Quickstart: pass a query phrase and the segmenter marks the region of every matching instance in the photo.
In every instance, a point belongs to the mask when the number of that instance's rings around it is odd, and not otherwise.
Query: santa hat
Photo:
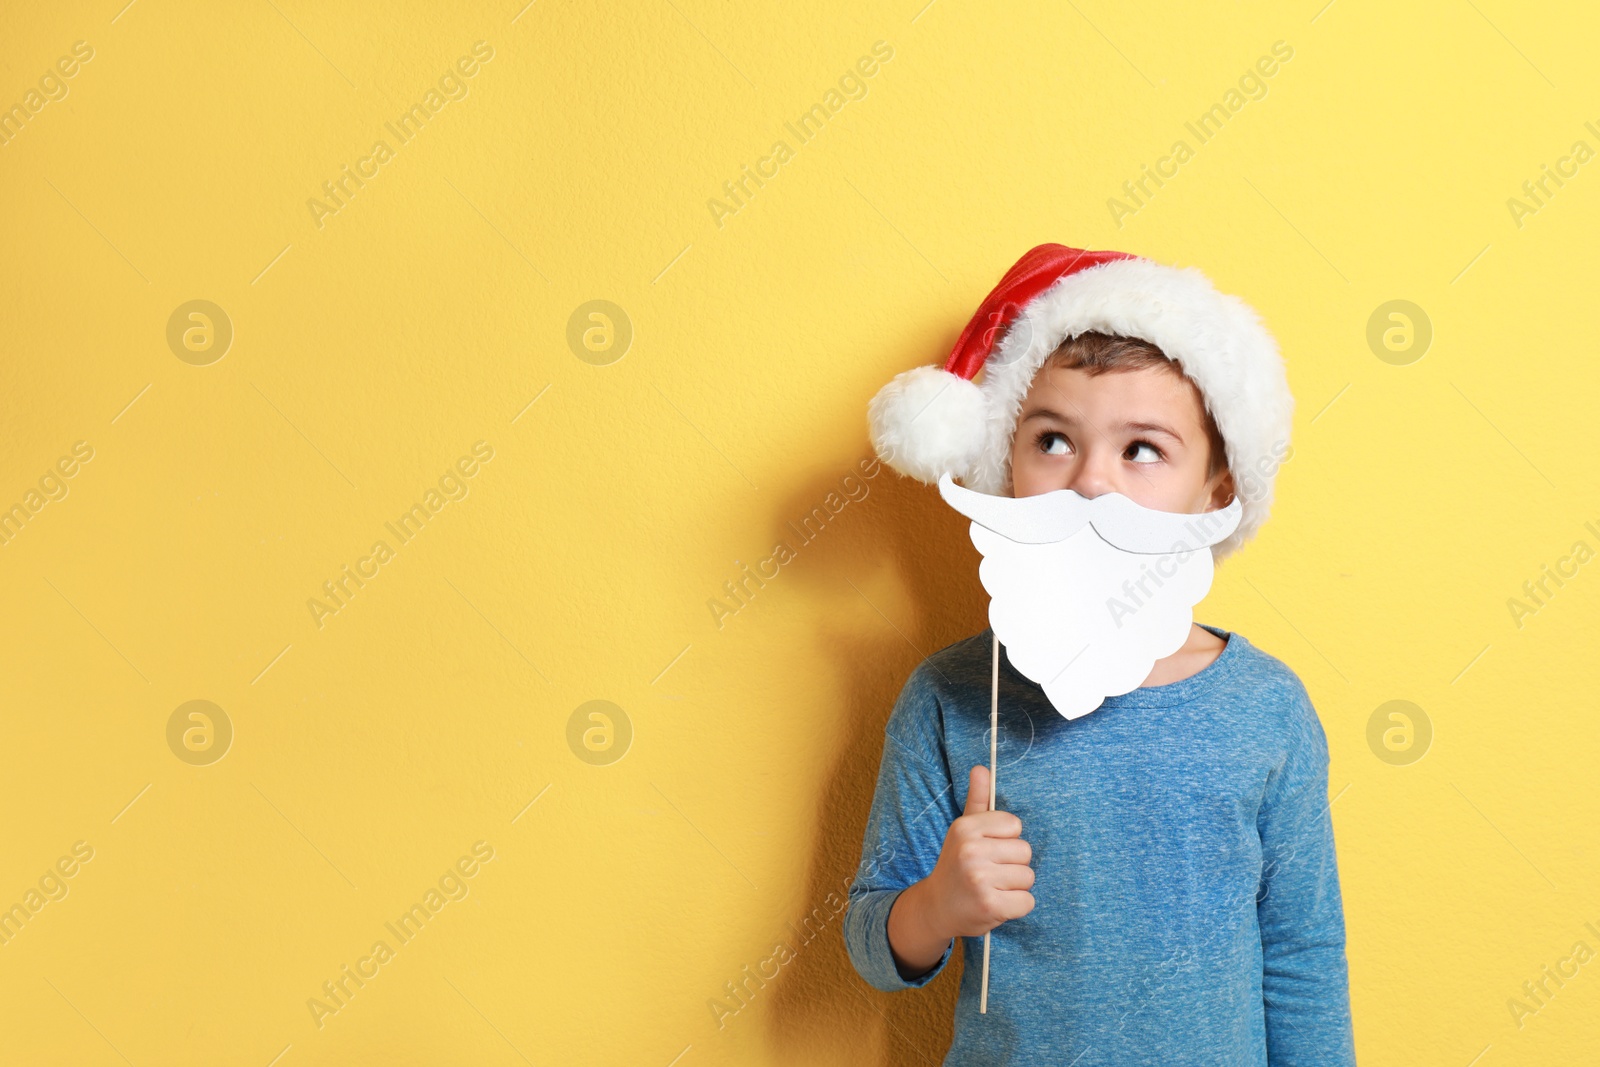
[[[1276,343],[1252,309],[1237,297],[1217,291],[1198,269],[1173,267],[1122,252],[1081,250],[1057,244],[1042,244],[1028,251],[1002,278],[965,327],[943,367],[931,365],[906,370],[881,389],[868,406],[871,441],[880,459],[902,473],[932,485],[946,471],[976,491],[999,495],[1009,492],[1011,439],[1020,408],[1038,370],[1063,341],[1088,330],[1141,339],[1157,346],[1197,387],[1225,442],[1226,462],[1244,511],[1237,530],[1213,548],[1214,559],[1223,559],[1251,538],[1270,512],[1275,471],[1287,452],[1294,404]]]

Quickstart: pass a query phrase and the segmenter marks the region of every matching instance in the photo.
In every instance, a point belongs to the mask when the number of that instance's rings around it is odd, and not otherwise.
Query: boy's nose
[[[1108,463],[1104,456],[1092,452],[1083,457],[1066,486],[1083,497],[1091,499],[1108,492],[1115,491],[1106,468]]]

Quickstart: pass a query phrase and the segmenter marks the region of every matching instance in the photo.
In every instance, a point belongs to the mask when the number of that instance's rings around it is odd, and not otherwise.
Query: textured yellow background
[[[679,0],[421,5],[114,1],[8,7],[0,41],[0,105],[29,112],[0,148],[5,227],[0,508],[24,507],[0,551],[4,696],[0,902],[29,916],[0,948],[0,1061],[9,1064],[936,1064],[947,1047],[956,971],[915,995],[872,992],[848,968],[835,907],[854,868],[889,706],[918,657],[984,627],[974,552],[934,492],[882,471],[734,615],[708,607],[867,457],[865,402],[894,371],[941,359],[976,302],[1023,249],[1047,240],[1195,265],[1257,306],[1282,343],[1299,408],[1273,521],[1219,576],[1199,618],[1243,633],[1301,674],[1327,727],[1358,1045],[1363,1064],[1547,1064],[1592,1056],[1600,962],[1589,962],[1518,1024],[1507,1002],[1600,928],[1594,837],[1599,564],[1586,563],[1518,627],[1506,602],[1600,528],[1591,325],[1599,164],[1587,163],[1531,215],[1506,204],[1600,126],[1592,12],[1486,1],[1420,6],[1350,1],[1130,9],[1109,3],[732,5]],[[193,766],[168,745],[168,718],[189,700],[213,701],[234,729],[222,760]],[[1420,306],[1434,331],[1423,358],[1395,366],[1367,345],[1368,317],[1397,298]],[[191,299],[220,306],[234,331],[223,358],[195,366],[168,347],[168,318]],[[1425,758],[1397,767],[1367,742],[1375,709],[1411,700],[1434,730]],[[1205,145],[1185,130],[1280,40],[1294,52]],[[589,700],[613,701],[633,736],[623,759],[596,766],[568,721]],[[412,938],[401,946],[386,929],[480,841],[494,852]],[[568,319],[592,299],[620,307],[634,336],[622,358],[568,345]],[[479,42],[493,53],[410,141],[386,129]],[[493,454],[406,544],[386,531],[480,441]],[[306,203],[381,140],[393,157],[321,224]],[[316,618],[307,602],[384,539],[394,553],[337,613]],[[1118,222],[1106,202],[1185,138],[1194,156]],[[332,1014],[307,1006],[349,964],[378,970]],[[26,96],[80,40],[92,51],[53,101]],[[855,98],[826,96],[878,41],[892,51]],[[732,213],[708,203],[757,165],[770,177]],[[832,101],[825,125],[804,142],[784,125]],[[68,479],[47,477],[79,441],[93,453]],[[782,943],[794,949],[764,986],[748,978]]]

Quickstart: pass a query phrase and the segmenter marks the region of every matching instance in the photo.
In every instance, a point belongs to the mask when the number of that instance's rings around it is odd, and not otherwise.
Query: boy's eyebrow
[[[1168,436],[1182,443],[1182,436],[1166,425],[1152,422],[1131,421],[1114,428],[1126,431],[1154,433]],[[1048,419],[1076,426],[1077,420],[1071,417],[1065,416],[1051,409],[1042,407],[1033,410],[1022,417],[1022,422],[1037,418]]]

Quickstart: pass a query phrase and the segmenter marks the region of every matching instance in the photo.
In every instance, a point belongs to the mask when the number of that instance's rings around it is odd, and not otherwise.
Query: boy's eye
[[[1162,457],[1160,451],[1148,442],[1141,441],[1137,441],[1128,447],[1130,451],[1136,454],[1142,449],[1148,452],[1151,458],[1141,460],[1135,457],[1134,462],[1145,463],[1151,463],[1158,462]]]
[[[1070,450],[1064,434],[1053,431],[1047,431],[1038,438],[1038,447],[1041,452],[1052,455],[1065,455]]]

